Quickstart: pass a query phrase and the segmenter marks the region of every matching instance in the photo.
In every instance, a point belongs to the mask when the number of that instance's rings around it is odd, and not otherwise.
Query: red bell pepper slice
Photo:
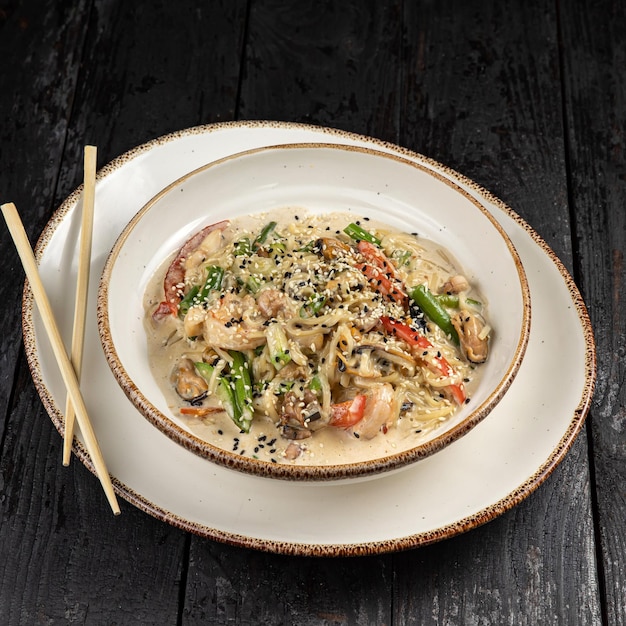
[[[386,297],[405,306],[408,304],[408,296],[400,280],[393,264],[380,249],[366,241],[362,240],[357,243],[357,248],[362,255],[367,259],[368,263],[358,265],[359,268],[369,280],[371,286],[377,291]]]
[[[408,344],[411,348],[427,350],[433,347],[432,343],[420,332],[411,328],[405,324],[387,316],[382,316],[380,320],[383,327],[387,332],[396,336]],[[438,374],[444,377],[454,376],[455,372],[453,368],[443,356],[434,356],[431,361],[425,361],[426,365],[430,367]],[[445,388],[459,405],[463,404],[466,400],[466,396],[464,388],[462,384],[451,384]]]

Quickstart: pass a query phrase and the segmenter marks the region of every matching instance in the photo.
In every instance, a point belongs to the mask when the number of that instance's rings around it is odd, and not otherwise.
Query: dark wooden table
[[[536,229],[569,269],[588,305],[598,348],[598,383],[586,425],[562,463],[536,492],[502,516],[465,534],[421,548],[362,557],[322,558],[273,554],[212,541],[179,530],[122,501],[122,515],[114,518],[94,476],[76,459],[67,469],[60,463],[62,442],[37,395],[24,354],[20,325],[23,272],[5,225],[0,228],[3,264],[0,299],[0,624],[344,624],[617,625],[626,623],[626,417],[624,403],[626,156],[626,3],[601,1],[363,0],[326,1],[286,0],[141,1],[107,0],[0,0],[0,201],[17,204],[33,245],[60,202],[82,182],[82,146],[98,145],[100,166],[135,146],[176,130],[220,121],[261,119],[306,122],[365,134],[414,149],[458,170],[496,194]]]

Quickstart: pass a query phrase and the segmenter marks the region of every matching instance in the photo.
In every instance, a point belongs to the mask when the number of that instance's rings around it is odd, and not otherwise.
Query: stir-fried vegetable
[[[355,223],[350,223],[345,229],[344,227],[344,232],[355,241],[365,241],[378,246],[381,244],[381,240],[377,237],[371,233],[364,229],[359,225]]]
[[[175,308],[181,318],[179,339],[187,340],[191,356],[184,355],[190,366],[178,375],[180,389],[194,367],[199,390],[189,398],[175,389],[188,406],[182,407],[181,414],[201,418],[225,411],[243,434],[250,432],[255,413],[263,428],[276,428],[280,437],[298,442],[329,426],[352,431],[354,438],[372,438],[410,420],[426,430],[450,415],[467,400],[465,389],[472,378],[472,359],[464,355],[464,332],[453,315],[481,304],[465,296],[475,293],[453,265],[434,256],[440,251],[415,243],[413,235],[376,228],[369,232],[359,222],[337,225],[303,220],[300,214],[282,229],[273,220],[251,232],[243,221],[203,242],[186,265],[180,252],[176,270],[186,271],[176,288]],[[425,277],[442,293],[436,296],[425,284],[411,286]],[[434,262],[438,273],[430,275]],[[297,449],[306,451],[305,442]]]
[[[252,393],[251,378],[249,373],[247,361],[242,353],[234,351],[230,353],[233,360],[229,374],[217,376],[215,393],[222,407],[237,426],[244,432],[249,432],[252,420]],[[209,384],[212,380],[215,370],[214,366],[204,362],[195,362],[195,369]]]
[[[252,245],[253,250],[254,249],[264,244],[267,240],[270,234],[275,228],[277,224],[275,221],[271,221],[262,229],[260,233],[255,239]]]
[[[232,358],[231,371],[230,376],[234,390],[234,398],[236,409],[235,423],[245,432],[249,432],[253,416],[253,409],[252,405],[253,397],[253,393],[251,377],[249,369],[249,365],[243,353],[235,351],[229,351]]]
[[[312,295],[304,305],[300,309],[300,317],[309,317],[314,316],[319,313],[326,303],[326,297],[321,294],[316,293]]]
[[[420,308],[429,319],[443,330],[452,340],[456,345],[460,344],[458,334],[452,323],[450,315],[432,293],[425,285],[419,285],[409,290],[410,297],[417,303]]]
[[[289,353],[289,343],[285,332],[277,322],[269,323],[266,329],[266,333],[267,345],[270,357],[270,361],[278,371],[292,359]]]
[[[450,294],[445,293],[441,294],[433,295],[433,296],[442,306],[457,309],[460,307],[461,300],[459,296],[455,294]],[[474,299],[470,298],[465,298],[464,302],[468,305],[477,308],[482,308],[482,303]]]
[[[224,276],[224,269],[219,266],[209,266],[207,269],[207,277],[204,285],[200,293],[199,302],[205,304],[208,297],[211,291],[222,289],[221,288]]]
[[[201,288],[197,285],[191,288],[188,292],[182,299],[179,304],[178,309],[178,315],[180,319],[183,319],[186,315],[191,307]]]
[[[412,348],[417,348],[424,351],[427,351],[433,348],[432,343],[422,334],[403,323],[386,316],[382,316],[380,321],[386,331],[396,336],[405,342]],[[429,360],[425,361],[427,365],[431,366],[438,375],[445,377],[455,377],[457,374],[442,354],[430,355]],[[447,389],[459,405],[463,404],[466,399],[465,392],[462,383],[453,383],[448,386]]]

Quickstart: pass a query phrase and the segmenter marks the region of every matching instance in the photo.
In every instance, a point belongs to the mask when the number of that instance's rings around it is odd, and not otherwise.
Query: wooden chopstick
[[[83,435],[86,447],[110,505],[116,515],[120,515],[120,510],[110,477],[88,415],[75,372],[66,351],[38,270],[36,261],[22,222],[16,208],[13,203],[6,203],[0,207],[20,257],[36,303],[39,310],[58,365],[75,411],[79,426]]]
[[[78,382],[81,377],[89,280],[91,260],[92,238],[94,213],[97,149],[93,146],[86,146],[84,153],[84,180],[80,246],[79,251],[78,270],[71,351],[71,360]],[[66,402],[63,453],[63,465],[68,466],[70,462],[74,432],[75,414],[69,393]]]

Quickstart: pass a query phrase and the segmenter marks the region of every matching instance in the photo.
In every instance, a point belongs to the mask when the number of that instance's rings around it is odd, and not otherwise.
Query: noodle
[[[468,384],[475,378],[477,364],[470,362],[455,331],[447,334],[418,308],[412,289],[421,284],[437,295],[446,281],[460,272],[446,251],[418,237],[339,214],[317,216],[296,212],[279,224],[268,221],[263,228],[243,218],[217,225],[183,262],[184,281],[168,288],[168,264],[161,270],[166,279],[160,297],[173,290],[176,297],[160,302],[153,296],[147,300],[149,326],[161,336],[176,335],[154,349],[168,358],[155,359],[155,370],[165,361],[172,371],[168,384],[178,393],[180,406],[196,407],[221,405],[243,433],[256,424],[263,424],[263,433],[272,428],[285,443],[299,442],[296,458],[321,431],[350,432],[356,442],[381,437],[396,428],[423,435],[454,414],[460,403],[467,401]],[[182,390],[188,385],[189,369],[177,367],[184,358],[193,361],[202,394],[188,398]],[[464,314],[477,307],[478,294],[470,288],[457,297]],[[329,223],[363,229],[373,243],[341,228],[331,229]],[[484,322],[480,340],[488,343],[490,327]],[[236,363],[243,363],[244,370],[236,370]],[[448,306],[451,317],[457,313]]]

